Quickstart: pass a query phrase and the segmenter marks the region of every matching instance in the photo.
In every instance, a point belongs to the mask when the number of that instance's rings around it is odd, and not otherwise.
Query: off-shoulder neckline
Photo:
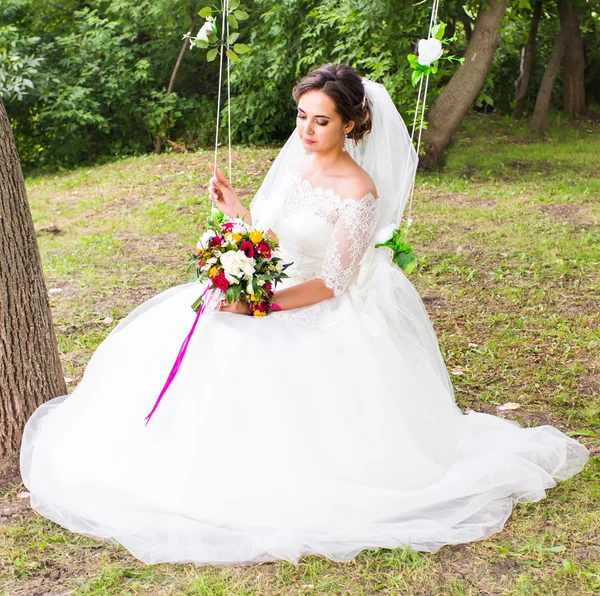
[[[375,197],[371,192],[367,193],[364,197],[357,199],[350,197],[345,198],[340,196],[332,189],[323,187],[315,186],[307,179],[300,175],[298,171],[292,169],[292,176],[295,178],[301,183],[307,186],[311,191],[316,192],[318,191],[322,193],[338,200],[341,202],[350,202],[359,203],[364,201],[369,198],[376,202],[379,197]]]

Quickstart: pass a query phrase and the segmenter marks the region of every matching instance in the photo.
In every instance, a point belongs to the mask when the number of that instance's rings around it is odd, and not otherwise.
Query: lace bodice
[[[299,282],[317,278],[323,279],[326,285],[338,296],[346,290],[352,281],[362,257],[373,237],[378,216],[378,201],[370,192],[361,199],[341,198],[332,190],[316,187],[297,173],[291,173],[273,229],[280,239],[281,255],[286,262],[294,262],[286,273]]]

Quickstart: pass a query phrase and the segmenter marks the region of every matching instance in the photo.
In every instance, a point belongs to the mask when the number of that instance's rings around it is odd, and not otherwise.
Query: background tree
[[[536,131],[541,132],[545,129],[547,121],[547,114],[551,103],[553,87],[561,65],[562,60],[564,55],[566,39],[568,34],[566,28],[562,26],[556,38],[552,52],[547,64],[544,75],[537,96],[531,123],[531,128]]]
[[[25,423],[37,407],[50,398],[67,393],[53,328],[51,314],[34,227],[27,200],[21,167],[13,136],[3,103],[0,99],[0,397],[0,462],[19,447]]]
[[[423,143],[425,158],[421,163],[426,167],[434,164],[439,165],[445,150],[452,136],[473,104],[482,87],[491,65],[494,56],[494,52],[500,41],[499,29],[507,6],[507,0],[484,0],[481,5],[470,41],[464,55],[464,63],[460,65],[444,90],[436,100],[429,110],[427,129],[423,135]]]
[[[542,9],[542,0],[536,0],[534,5],[527,43],[523,50],[519,75],[515,83],[516,90],[515,105],[512,116],[516,119],[521,119],[523,115],[524,107],[535,58],[535,50],[536,40]]]
[[[563,95],[564,111],[574,118],[584,111],[586,103],[584,77],[585,65],[584,49],[579,21],[580,10],[573,0],[558,0],[558,10],[561,26],[565,33],[564,65],[563,70]]]

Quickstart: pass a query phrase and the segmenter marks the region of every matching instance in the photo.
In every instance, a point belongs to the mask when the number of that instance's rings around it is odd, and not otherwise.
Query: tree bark
[[[565,49],[566,31],[562,27],[555,41],[553,49],[545,70],[544,74],[537,96],[531,123],[532,130],[539,132],[543,132],[546,126],[547,120],[547,115],[551,101],[554,84],[560,68]]]
[[[579,10],[575,4],[566,0],[559,0],[558,9],[561,27],[566,33],[563,72],[563,93],[564,111],[571,116],[575,117],[585,110],[586,105],[584,76],[585,64],[584,50],[579,21]]]
[[[525,101],[534,64],[536,39],[542,8],[542,0],[537,0],[535,4],[527,43],[524,49],[524,53],[521,64],[521,71],[519,76],[515,83],[516,89],[515,106],[513,110],[513,117],[518,120],[522,118],[524,110]]]
[[[181,47],[180,52],[172,73],[166,94],[167,97],[172,91],[178,70],[182,61],[184,53],[189,45],[189,39],[184,39],[183,43]],[[162,145],[161,140],[158,135],[155,141],[155,153],[160,154],[162,150]],[[197,17],[198,16],[195,12],[191,21],[189,33],[187,34],[191,35],[196,23]]]
[[[25,423],[37,407],[50,398],[67,393],[53,328],[50,308],[34,226],[27,199],[22,171],[11,128],[3,103],[0,98],[0,390],[0,462],[19,448]]]
[[[445,88],[430,109],[427,124],[427,129],[423,131],[423,146],[425,155],[421,160],[421,167],[441,166],[442,157],[453,134],[472,105],[482,87],[491,65],[495,50],[500,40],[499,28],[507,6],[507,0],[483,0],[475,24],[470,42],[465,52],[464,62],[457,70]]]

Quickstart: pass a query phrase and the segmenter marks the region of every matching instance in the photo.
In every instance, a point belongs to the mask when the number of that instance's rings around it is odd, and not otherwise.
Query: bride
[[[274,294],[280,310],[262,318],[250,317],[242,304],[223,305],[200,319],[178,373],[149,424],[143,422],[196,315],[190,307],[203,289],[197,282],[176,286],[147,301],[122,320],[95,352],[73,394],[52,399],[37,409],[26,426],[21,453],[21,470],[35,510],[71,531],[122,544],[145,563],[172,562],[225,565],[284,559],[294,563],[310,552],[337,561],[349,561],[364,549],[404,547],[433,552],[443,546],[480,540],[502,529],[516,503],[542,500],[549,488],[581,471],[588,458],[587,448],[550,425],[522,429],[517,423],[483,413],[463,414],[455,403],[452,387],[430,323],[419,296],[400,269],[391,264],[388,249],[373,247],[390,233],[409,196],[417,159],[405,126],[384,87],[361,78],[349,66],[328,64],[312,72],[294,88],[298,125],[268,173],[248,212],[229,183],[217,169],[209,184],[211,200],[229,216],[239,216],[279,238],[289,277]]]

